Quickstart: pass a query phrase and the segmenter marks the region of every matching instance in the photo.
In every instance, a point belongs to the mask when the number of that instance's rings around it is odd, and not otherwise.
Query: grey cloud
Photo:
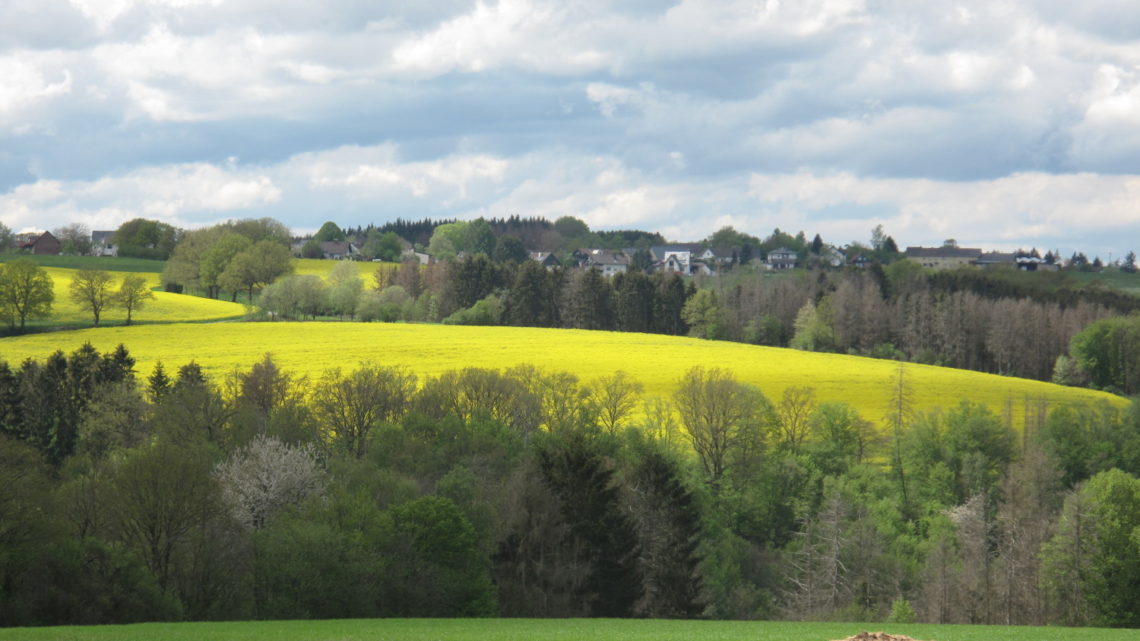
[[[0,6],[0,51],[23,48],[32,49],[74,49],[86,47],[95,42],[97,34],[84,16],[68,0],[5,0]]]

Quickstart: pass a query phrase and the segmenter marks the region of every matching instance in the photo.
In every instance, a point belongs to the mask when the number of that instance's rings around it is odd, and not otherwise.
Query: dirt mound
[[[895,635],[882,632],[863,632],[838,641],[918,641],[904,635]]]

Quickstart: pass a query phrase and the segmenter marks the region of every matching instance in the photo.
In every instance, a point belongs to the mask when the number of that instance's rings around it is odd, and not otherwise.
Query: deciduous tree
[[[25,328],[27,318],[42,318],[50,315],[54,298],[53,281],[45,270],[29,259],[19,259],[8,263],[0,264],[0,316],[14,329],[18,320],[20,330]]]
[[[84,268],[77,271],[70,284],[70,297],[76,304],[92,313],[95,326],[99,326],[102,311],[114,302],[114,292],[112,288],[112,278],[107,271],[91,268]]]
[[[150,289],[145,277],[131,274],[124,277],[115,298],[117,305],[126,311],[126,324],[131,325],[133,313],[143,308],[146,302],[154,299],[154,294]]]

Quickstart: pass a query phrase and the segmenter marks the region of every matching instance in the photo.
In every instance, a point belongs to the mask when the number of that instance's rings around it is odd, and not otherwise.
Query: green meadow
[[[0,629],[0,639],[7,641],[424,641],[823,641],[842,639],[863,631],[883,631],[929,641],[1131,641],[1140,638],[1139,630],[1118,629],[900,624],[706,621],[624,620],[601,619],[541,620],[524,619],[385,619],[377,620],[285,621],[207,623],[163,623],[111,626]]]

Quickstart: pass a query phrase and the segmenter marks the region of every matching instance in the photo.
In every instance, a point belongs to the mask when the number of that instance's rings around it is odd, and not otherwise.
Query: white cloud
[[[212,165],[197,163],[176,166],[142,169],[120,176],[106,177],[91,181],[42,180],[18,187],[6,194],[0,194],[0,211],[5,211],[5,223],[14,228],[34,228],[57,227],[72,222],[83,222],[94,228],[115,228],[127,219],[138,217],[156,218],[190,226],[195,215],[215,215],[221,220],[235,213],[277,203],[283,193],[265,173],[220,168]]]
[[[19,129],[27,111],[47,101],[70,94],[72,90],[72,76],[69,70],[50,63],[40,57],[45,66],[57,67],[46,71],[27,57],[21,55],[0,57],[0,78],[4,78],[0,85],[0,125],[9,124]]]

